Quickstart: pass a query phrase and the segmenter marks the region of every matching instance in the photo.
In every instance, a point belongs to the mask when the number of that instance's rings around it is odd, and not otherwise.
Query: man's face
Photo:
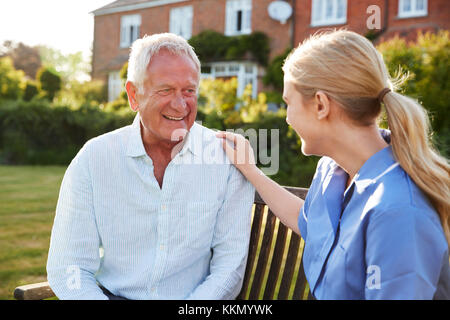
[[[143,92],[138,93],[136,97],[142,121],[144,139],[153,142],[176,142],[182,139],[185,133],[190,130],[196,118],[197,110],[197,105],[198,71],[194,62],[188,55],[176,55],[162,49],[160,52],[153,56],[150,63],[147,68],[147,77],[144,83]]]

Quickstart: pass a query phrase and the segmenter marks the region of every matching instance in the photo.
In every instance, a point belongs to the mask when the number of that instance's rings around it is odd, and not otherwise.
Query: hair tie
[[[388,88],[384,88],[378,95],[377,100],[378,98],[379,103],[382,103],[385,95],[392,90]]]

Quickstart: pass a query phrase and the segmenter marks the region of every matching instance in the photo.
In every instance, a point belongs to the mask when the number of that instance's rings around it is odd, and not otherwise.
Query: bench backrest
[[[278,218],[274,215],[261,198],[257,192],[255,197],[248,257],[246,269],[242,289],[237,299],[244,300],[254,300],[261,299],[270,300],[274,299],[281,300],[285,300],[310,299],[309,288],[304,274],[303,267],[302,257],[304,242],[300,236],[293,232],[281,223]],[[284,187],[289,191],[305,200],[308,189],[291,187]]]

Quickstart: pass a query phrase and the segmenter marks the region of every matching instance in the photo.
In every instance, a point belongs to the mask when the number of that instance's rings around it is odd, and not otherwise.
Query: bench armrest
[[[42,282],[40,283],[36,283],[17,287],[14,291],[14,295],[15,299],[20,300],[41,300],[53,297],[55,297],[54,293],[50,287],[48,282]]]

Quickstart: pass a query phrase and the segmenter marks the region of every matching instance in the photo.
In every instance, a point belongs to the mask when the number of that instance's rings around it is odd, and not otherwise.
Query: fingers
[[[224,138],[230,141],[235,142],[236,140],[236,135],[234,133],[222,131],[220,131],[216,133],[216,137],[220,138]]]
[[[228,157],[233,164],[237,165],[256,164],[253,154],[253,151],[249,143],[243,136],[230,132],[221,131],[216,133],[217,138],[222,138],[222,146]]]

